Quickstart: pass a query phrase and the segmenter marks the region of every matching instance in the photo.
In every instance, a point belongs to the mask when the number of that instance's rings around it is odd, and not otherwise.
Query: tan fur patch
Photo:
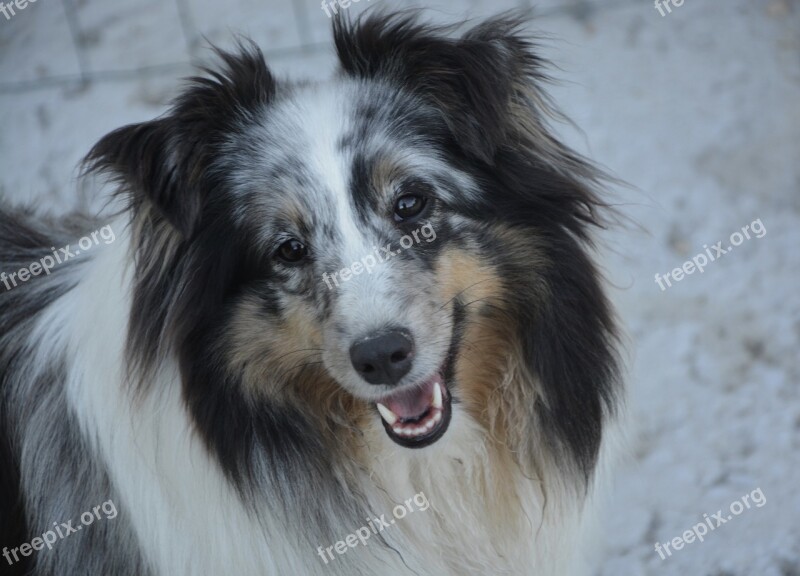
[[[390,186],[397,177],[400,169],[396,163],[387,158],[381,157],[376,163],[372,172],[372,185],[377,190],[383,190]]]
[[[243,299],[232,322],[229,346],[229,362],[243,373],[243,381],[247,391],[256,396],[263,395],[279,403],[290,403],[299,407],[316,422],[324,438],[341,443],[358,442],[369,415],[367,404],[344,391],[340,385],[327,375],[322,365],[322,335],[311,314],[303,305],[287,310],[288,321],[277,324],[269,323],[260,310],[258,298]],[[351,454],[356,451],[354,445]]]
[[[466,304],[467,318],[461,344],[462,350],[456,368],[456,377],[459,393],[463,400],[465,408],[473,418],[489,431],[490,426],[486,411],[492,393],[502,376],[502,368],[509,350],[506,348],[510,335],[503,321],[506,309],[504,296],[506,289],[494,266],[479,255],[458,248],[441,254],[437,278],[440,289],[440,297],[444,303],[458,298]]]
[[[519,319],[512,316],[509,307],[510,292],[515,287],[501,277],[495,266],[483,256],[461,249],[443,253],[437,275],[443,302],[459,296],[468,309],[461,345],[462,349],[455,370],[459,397],[463,402],[462,407],[486,432],[490,443],[497,449],[489,451],[496,460],[498,483],[509,481],[518,464],[527,469],[527,463],[518,459],[518,452],[527,450],[531,438],[536,437],[531,418],[532,408],[538,397],[535,383],[525,369],[515,332]],[[495,230],[509,252],[522,266],[532,270],[530,278],[517,281],[529,280],[524,289],[540,291],[543,302],[548,296],[543,284],[537,284],[535,270],[548,264],[541,251],[526,237],[511,230]]]
[[[550,479],[543,476],[550,458],[545,445],[540,440],[534,417],[534,406],[538,398],[538,386],[525,367],[516,333],[519,318],[512,316],[509,305],[514,283],[501,276],[495,265],[485,257],[467,250],[459,249],[442,254],[437,275],[442,301],[458,297],[466,304],[467,314],[455,376],[460,406],[485,432],[487,466],[472,482],[481,489],[486,506],[484,521],[495,528],[491,531],[498,539],[493,543],[499,551],[503,551],[503,542],[513,541],[515,534],[535,532],[539,526],[531,524],[532,519],[519,513],[524,495],[517,492],[520,475],[536,483],[536,490],[543,494]],[[531,270],[530,276],[513,280],[525,284],[523,289],[540,294],[543,306],[548,296],[546,285],[538,281],[537,271],[549,265],[541,249],[528,237],[509,229],[499,229],[494,231],[507,251],[506,256],[514,258],[518,268]]]

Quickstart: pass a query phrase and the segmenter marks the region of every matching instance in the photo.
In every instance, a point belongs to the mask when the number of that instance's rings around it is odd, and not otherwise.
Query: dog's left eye
[[[428,198],[421,184],[416,183],[413,185],[405,185],[403,191],[404,193],[396,199],[394,206],[394,219],[398,222],[403,222],[417,218],[423,213],[428,203]]]
[[[278,258],[288,263],[297,263],[306,257],[308,253],[307,247],[299,241],[295,239],[290,239],[279,246],[276,254]]]

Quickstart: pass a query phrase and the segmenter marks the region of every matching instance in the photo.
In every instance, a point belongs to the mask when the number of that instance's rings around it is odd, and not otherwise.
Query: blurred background
[[[595,575],[800,576],[800,115],[800,2],[796,0],[687,0],[658,9],[651,0],[543,0],[533,5],[526,0],[460,0],[409,2],[362,0],[343,9],[353,16],[366,8],[427,7],[426,17],[439,23],[486,16],[511,8],[534,8],[533,29],[543,35],[542,53],[557,65],[552,95],[575,124],[557,127],[566,140],[631,185],[616,187],[613,202],[634,224],[604,232],[600,257],[626,330],[632,432],[628,456],[615,483],[609,508],[602,522],[605,544]],[[331,76],[335,63],[330,41],[330,20],[318,0],[114,0],[41,0],[28,4],[0,13],[0,197],[57,213],[100,205],[78,191],[76,165],[92,144],[112,128],[160,115],[194,65],[211,62],[209,43],[230,47],[237,32],[251,37],[262,47],[274,72],[285,77],[319,79]],[[759,488],[767,503],[750,509],[662,561],[654,544],[668,542],[701,521]],[[662,290],[656,281],[721,240],[727,249],[731,234],[758,220],[767,233],[746,239],[723,256]]]

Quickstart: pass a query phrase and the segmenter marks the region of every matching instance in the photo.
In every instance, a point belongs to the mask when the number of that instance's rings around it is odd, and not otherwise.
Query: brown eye
[[[394,206],[394,217],[395,221],[400,222],[406,221],[414,218],[420,215],[423,211],[428,201],[426,197],[418,194],[406,194],[397,199]]]
[[[290,239],[279,246],[276,255],[282,260],[288,263],[297,263],[306,257],[308,252],[307,247],[299,241],[295,239]]]

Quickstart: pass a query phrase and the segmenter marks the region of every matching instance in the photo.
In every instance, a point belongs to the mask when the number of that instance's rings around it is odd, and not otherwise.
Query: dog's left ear
[[[542,63],[532,50],[532,44],[519,31],[525,19],[515,18],[499,18],[487,21],[472,29],[459,38],[451,38],[446,35],[448,29],[419,24],[414,16],[402,15],[387,16],[377,15],[351,23],[340,18],[334,19],[334,39],[343,71],[353,77],[382,79],[422,97],[441,111],[456,140],[467,154],[491,164],[498,149],[525,123],[525,129],[542,132],[540,113],[549,108],[537,85],[547,77],[542,71]]]

